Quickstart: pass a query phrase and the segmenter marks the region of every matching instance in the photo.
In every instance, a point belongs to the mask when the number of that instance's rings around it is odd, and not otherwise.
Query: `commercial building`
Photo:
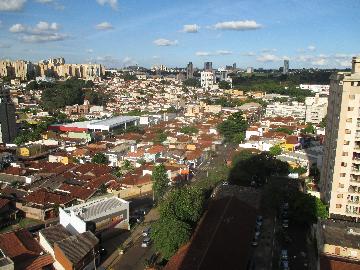
[[[70,233],[82,233],[89,230],[98,233],[115,226],[122,226],[127,229],[129,225],[129,202],[114,196],[111,197],[103,197],[85,202],[77,205],[65,208],[59,208],[60,224],[66,228]]]
[[[321,175],[321,196],[329,206],[329,210],[330,216],[342,218],[351,218],[357,221],[360,217],[360,105],[360,57],[354,57],[352,60],[352,72],[340,72],[331,76],[329,102],[327,114],[327,122],[325,142],[323,164]]]
[[[193,73],[194,73],[193,67],[193,63],[191,62],[189,62],[186,69],[186,79],[194,78],[193,77]]]
[[[5,88],[6,87],[0,85],[0,143],[9,143],[13,141],[16,136],[17,132],[15,113],[15,107],[11,100],[9,90]]]
[[[284,60],[283,73],[284,74],[288,74],[289,72],[289,60]]]
[[[204,62],[204,71],[212,71],[213,70],[212,66],[212,62]]]
[[[214,86],[215,78],[214,73],[211,71],[202,71],[201,74],[201,87],[206,89],[210,89]]]
[[[326,115],[327,111],[328,101],[328,97],[320,97],[317,93],[315,97],[306,97],[305,101],[306,109],[306,123],[308,123],[319,124]]]

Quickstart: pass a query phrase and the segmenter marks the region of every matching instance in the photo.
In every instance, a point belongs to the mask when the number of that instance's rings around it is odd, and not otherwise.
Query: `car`
[[[141,247],[147,247],[151,245],[152,241],[150,237],[145,237],[142,242]]]
[[[258,246],[259,236],[255,235],[252,241],[252,246],[256,246],[254,247]]]
[[[107,254],[107,250],[105,248],[101,247],[99,251],[100,253],[101,258],[104,258]]]
[[[285,270],[289,270],[289,264],[287,260],[283,260],[281,263],[282,268],[281,269]]]
[[[226,186],[230,184],[226,181],[225,181],[221,184],[224,186]]]
[[[144,235],[145,237],[150,235],[151,227],[147,227],[149,228],[145,228],[142,233],[143,237]]]
[[[263,217],[261,216],[257,216],[256,220],[256,224],[260,226],[261,226],[263,221]]]
[[[255,237],[260,237],[261,232],[260,231],[256,231],[255,233]]]
[[[287,202],[283,204],[283,210],[288,210],[289,208],[289,202],[288,204]]]
[[[288,251],[284,249],[282,250],[281,251],[281,260],[288,260]]]
[[[284,219],[282,223],[283,228],[288,228],[289,227],[289,223],[288,219]]]

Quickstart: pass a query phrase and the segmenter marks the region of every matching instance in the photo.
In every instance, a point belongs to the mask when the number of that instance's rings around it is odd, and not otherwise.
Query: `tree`
[[[97,153],[93,156],[92,161],[93,163],[102,164],[108,164],[109,162],[107,156],[103,153]]]
[[[308,123],[306,127],[302,130],[303,133],[308,134],[315,134],[316,131],[314,126],[312,124]]]
[[[162,200],[168,188],[169,184],[169,180],[165,166],[162,164],[155,166],[151,177],[153,184],[153,188],[154,200],[158,202]]]
[[[180,132],[185,134],[192,135],[197,133],[200,131],[194,126],[185,126],[181,128],[180,131]]]
[[[242,113],[243,112],[236,112],[229,116],[229,118],[218,125],[218,129],[220,133],[220,134],[224,136],[225,141],[232,142],[236,141],[236,135],[240,134],[245,132],[248,126],[248,125],[247,121],[243,118]]]
[[[182,221],[172,218],[166,217],[161,218],[152,225],[151,233],[151,237],[154,241],[155,249],[161,253],[163,257],[168,260],[172,256],[174,255],[178,248],[189,240],[191,233],[191,227],[186,223]]]
[[[195,187],[185,187],[181,188],[178,188],[171,191],[164,201],[161,202],[160,207],[160,215],[166,217],[174,218],[185,222],[193,226],[200,218],[203,211],[204,204],[205,200],[203,191],[199,188]]]
[[[293,134],[293,131],[287,128],[281,127],[280,128],[276,128],[275,131],[277,132],[281,132],[291,135]]]
[[[319,218],[324,219],[328,218],[329,214],[328,212],[327,205],[322,202],[319,198],[315,197],[316,209],[316,216]]]
[[[231,89],[231,86],[229,82],[225,81],[220,81],[218,85],[220,89]]]
[[[320,127],[323,128],[325,128],[327,123],[327,114],[322,120],[320,123]]]
[[[162,131],[158,132],[157,132],[153,142],[156,144],[159,144],[164,142],[165,140],[166,142],[167,137],[166,133],[165,133]]]
[[[198,79],[194,78],[190,78],[188,79],[187,79],[183,81],[183,85],[189,87],[200,87],[201,85],[200,86],[200,81]]]
[[[282,153],[282,149],[279,145],[275,145],[271,147],[270,146],[269,153],[273,156],[277,156],[281,154]]]

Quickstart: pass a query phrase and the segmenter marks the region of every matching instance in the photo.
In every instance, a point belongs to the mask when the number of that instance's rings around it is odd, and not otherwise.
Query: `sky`
[[[54,57],[64,57],[67,63],[100,63],[108,67],[120,67],[137,64],[146,68],[159,63],[171,67],[185,67],[190,60],[200,69],[205,61],[213,61],[213,67],[222,67],[236,63],[239,68],[251,67],[278,68],[283,65],[283,59],[289,59],[291,68],[339,68],[350,67],[351,57],[360,54],[360,13],[360,0],[241,0],[70,0],[0,0],[0,59],[20,59],[29,60],[33,62]]]

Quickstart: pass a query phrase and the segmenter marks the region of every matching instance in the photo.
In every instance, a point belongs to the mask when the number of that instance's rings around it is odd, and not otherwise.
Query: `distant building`
[[[250,74],[254,72],[254,68],[252,67],[247,67],[246,73]]]
[[[204,65],[204,71],[212,71],[213,70],[212,66],[212,62],[205,62]]]
[[[319,124],[326,115],[327,111],[328,102],[328,98],[326,97],[319,97],[319,93],[318,95],[317,93],[315,97],[306,97],[305,101],[306,109],[306,120],[305,118],[306,123],[308,123]]]
[[[295,118],[300,120],[304,120],[305,118],[306,107],[303,103],[295,102],[296,101],[289,103],[284,103],[276,102],[272,104],[270,104],[266,107],[266,111],[265,116],[268,117],[272,117],[279,116],[284,117],[291,116]]]
[[[194,78],[193,77],[193,73],[194,73],[193,67],[193,63],[191,62],[189,62],[186,69],[186,79]]]
[[[345,215],[347,219],[352,218],[358,221],[360,217],[360,121],[359,117],[360,113],[360,57],[354,57],[352,60],[352,72],[339,72],[330,76],[330,88],[329,103],[327,113],[327,120],[323,164],[321,174],[321,197],[329,206],[329,213],[331,217],[343,218]]]
[[[213,72],[211,71],[205,71],[201,72],[201,87],[207,89],[211,89],[213,86],[215,81],[215,77]]]
[[[8,143],[12,142],[15,138],[17,134],[16,120],[15,115],[15,107],[11,100],[9,90],[4,87],[5,86],[0,86],[0,143]]]
[[[284,60],[283,73],[284,74],[288,74],[289,72],[289,60]]]
[[[236,70],[236,63],[233,63],[233,70]]]

